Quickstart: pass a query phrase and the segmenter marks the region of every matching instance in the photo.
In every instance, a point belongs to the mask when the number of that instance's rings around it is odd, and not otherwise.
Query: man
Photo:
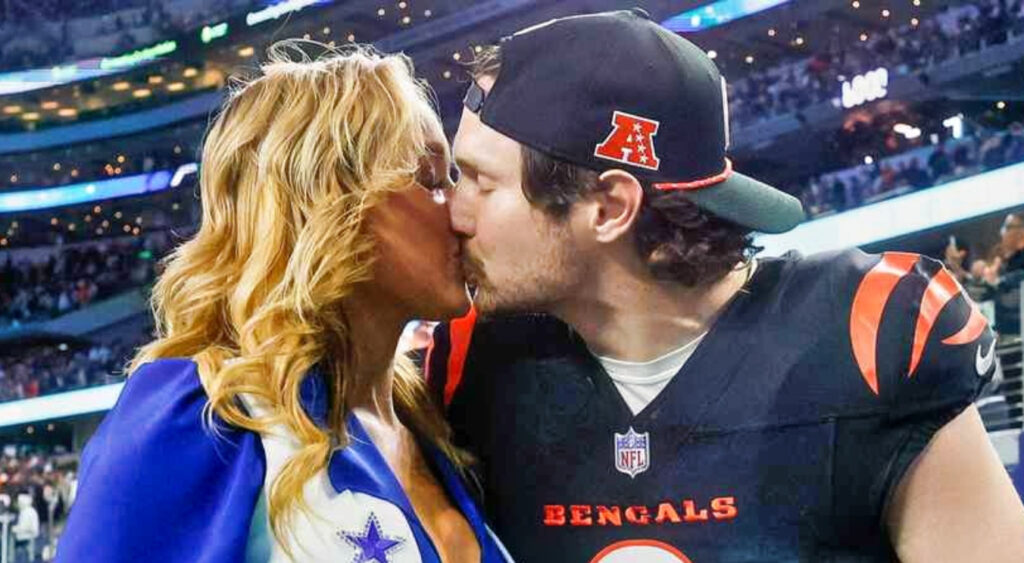
[[[475,314],[437,329],[428,360],[428,379],[444,402],[459,443],[475,454],[489,516],[516,560],[573,562],[884,561],[1019,561],[1024,551],[1024,512],[970,402],[991,373],[994,338],[976,308],[937,262],[911,254],[872,256],[855,251],[805,258],[794,255],[754,260],[750,231],[785,232],[803,219],[797,200],[735,171],[724,155],[728,140],[725,86],[715,66],[697,47],[662,29],[636,10],[560,19],[515,34],[477,64],[454,146],[461,177],[452,202],[452,225],[461,234],[467,280],[475,289]]]

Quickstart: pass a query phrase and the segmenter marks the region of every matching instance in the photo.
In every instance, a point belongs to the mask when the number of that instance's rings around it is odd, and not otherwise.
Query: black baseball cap
[[[704,210],[755,231],[777,233],[791,230],[805,218],[802,206],[797,198],[733,170],[726,154],[729,133],[726,86],[715,64],[699,47],[651,21],[642,9],[558,18],[520,31],[501,41],[501,70],[491,90],[485,94],[476,83],[471,85],[463,104],[488,126],[513,139],[549,155],[597,171],[618,167],[650,182],[656,190],[678,190]]]

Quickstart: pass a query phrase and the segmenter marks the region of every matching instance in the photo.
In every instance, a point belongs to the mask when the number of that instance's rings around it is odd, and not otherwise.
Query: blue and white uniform
[[[266,436],[233,428],[215,416],[217,437],[203,425],[202,411],[207,399],[194,362],[172,358],[146,364],[130,377],[121,395],[83,452],[79,493],[58,546],[58,562],[104,561],[189,562],[288,562],[285,551],[270,530],[267,508],[268,489],[298,444],[282,425]],[[305,485],[305,499],[315,516],[296,510],[287,541],[294,559],[305,562],[440,563],[439,554],[396,477],[355,416],[347,416],[350,445],[333,453],[327,466]],[[440,483],[471,526],[481,548],[483,563],[511,561],[488,527],[453,466],[439,450],[423,444],[424,454]],[[302,383],[301,402],[312,420],[323,426],[328,411],[326,384],[315,369]],[[259,415],[262,407],[250,398],[242,398],[250,412]]]

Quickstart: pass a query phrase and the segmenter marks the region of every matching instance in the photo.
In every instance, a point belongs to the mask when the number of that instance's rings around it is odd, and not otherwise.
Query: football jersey
[[[233,428],[214,415],[215,434],[203,423],[203,407],[208,401],[193,361],[170,359],[147,363],[129,378],[117,402],[82,453],[80,489],[57,549],[57,561],[148,562],[317,562],[440,563],[440,557],[399,482],[355,415],[349,414],[346,421],[351,443],[332,452],[327,465],[306,484],[303,495],[313,514],[296,511],[287,540],[293,560],[271,532],[267,509],[270,487],[299,442],[281,425],[265,435]],[[502,546],[489,530],[452,463],[436,448],[421,440],[422,450],[435,476],[471,526],[481,548],[483,563],[508,561]],[[315,369],[302,381],[301,404],[313,421],[325,428],[328,409],[326,386],[321,374]],[[259,402],[246,395],[241,401],[250,414],[260,415],[265,409]]]
[[[995,338],[982,315],[939,262],[913,254],[870,255],[855,250],[805,257],[795,254],[760,260],[756,274],[726,305],[690,359],[651,403],[634,416],[582,339],[567,326],[546,316],[519,316],[477,320],[472,316],[438,327],[428,361],[430,386],[444,403],[459,444],[475,454],[489,520],[516,560],[576,563],[695,563],[793,561],[888,561],[896,558],[885,528],[885,507],[901,478],[935,433],[969,405],[993,372]]]

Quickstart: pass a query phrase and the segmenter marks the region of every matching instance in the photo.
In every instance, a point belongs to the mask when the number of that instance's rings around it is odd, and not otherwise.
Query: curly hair
[[[751,230],[701,209],[680,192],[654,190],[649,182],[641,180],[644,196],[635,230],[636,249],[656,279],[675,282],[692,287],[709,284],[724,277],[740,263],[749,261],[761,248],[754,245]],[[556,158],[522,143],[522,191],[530,203],[555,219],[564,219],[570,211],[572,204],[601,189],[598,171]],[[485,77],[496,79],[501,69],[501,46],[490,46],[477,55],[468,68],[473,81]]]
[[[326,467],[332,450],[349,444],[344,423],[353,372],[359,368],[351,337],[365,322],[346,313],[344,302],[355,286],[370,279],[375,247],[365,228],[367,214],[390,193],[409,188],[425,153],[427,130],[442,134],[428,85],[414,78],[411,60],[402,55],[382,55],[368,47],[334,48],[289,40],[273,45],[257,79],[239,82],[207,132],[203,150],[200,182],[203,216],[198,232],[169,256],[151,295],[159,338],[139,350],[127,371],[160,358],[187,357],[195,361],[209,400],[204,413],[207,426],[216,431],[214,413],[230,425],[262,434],[273,433],[275,425],[285,425],[299,445],[272,485],[269,496],[269,519],[274,533],[288,552],[293,520],[308,507],[302,490],[311,478]],[[449,430],[439,410],[431,406],[422,377],[409,359],[399,355],[393,362],[395,407],[402,419],[460,464],[460,454],[451,444]],[[300,383],[315,365],[325,369],[330,393],[329,429],[315,424],[301,406]],[[267,404],[267,416],[251,416],[236,401],[243,394]],[[302,47],[311,44],[323,53],[313,59]]]

